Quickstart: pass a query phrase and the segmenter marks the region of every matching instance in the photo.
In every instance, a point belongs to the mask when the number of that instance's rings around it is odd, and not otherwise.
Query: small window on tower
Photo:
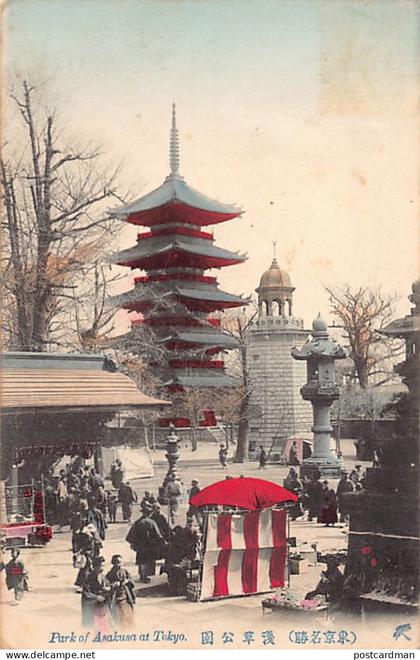
[[[258,360],[260,357],[260,355],[259,354],[256,354],[252,355],[252,357],[254,360]]]

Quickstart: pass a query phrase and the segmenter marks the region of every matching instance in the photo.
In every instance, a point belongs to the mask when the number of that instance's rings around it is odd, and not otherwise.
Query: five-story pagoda
[[[238,264],[245,260],[245,256],[217,247],[214,243],[213,233],[202,229],[235,218],[243,213],[238,207],[223,204],[209,198],[189,186],[179,172],[179,145],[174,104],[170,137],[170,172],[161,186],[133,202],[112,212],[114,216],[130,223],[147,227],[148,231],[138,234],[136,245],[113,256],[115,264],[143,270],[147,274],[135,277],[133,290],[118,297],[117,302],[122,308],[141,314],[132,321],[132,332],[139,325],[145,324],[153,329],[159,343],[164,349],[164,363],[156,364],[155,374],[168,392],[181,392],[188,388],[226,387],[232,385],[219,354],[236,346],[236,340],[220,329],[220,319],[211,317],[212,313],[247,304],[247,299],[219,290],[216,277],[205,275],[206,270]],[[214,415],[208,413],[204,425],[212,426],[215,422]],[[187,420],[174,420],[177,426],[186,424]]]

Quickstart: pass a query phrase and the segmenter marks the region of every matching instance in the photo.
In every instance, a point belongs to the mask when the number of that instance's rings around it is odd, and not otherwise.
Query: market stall
[[[287,555],[287,507],[297,502],[297,496],[274,483],[260,479],[248,478],[232,478],[212,484],[190,499],[191,506],[199,508],[204,517],[204,528],[200,571],[194,592],[197,600],[205,600],[263,593],[279,587],[284,586]]]

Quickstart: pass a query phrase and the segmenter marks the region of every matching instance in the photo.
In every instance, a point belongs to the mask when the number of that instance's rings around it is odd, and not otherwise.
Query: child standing
[[[20,550],[14,547],[11,551],[11,560],[5,565],[2,561],[0,564],[0,571],[4,569],[6,572],[6,585],[9,590],[13,589],[17,604],[21,601],[24,591],[28,591],[28,574],[21,559],[19,559],[20,554]]]

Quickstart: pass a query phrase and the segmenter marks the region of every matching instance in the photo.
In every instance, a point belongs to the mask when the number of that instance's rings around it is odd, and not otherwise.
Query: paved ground
[[[234,632],[234,642],[227,645],[248,648],[243,638],[245,632],[253,630],[255,641],[250,641],[249,648],[264,646],[262,632],[272,630],[278,647],[297,647],[287,639],[291,630],[356,630],[360,641],[371,633],[376,624],[370,621],[367,628],[357,621],[334,617],[327,620],[319,615],[313,620],[313,615],[305,614],[305,619],[296,622],[293,617],[277,614],[262,614],[262,595],[201,603],[193,603],[178,597],[172,597],[167,594],[165,576],[156,576],[150,585],[138,585],[138,596],[135,614],[135,628],[136,642],[127,642],[127,647],[173,647],[176,635],[184,635],[186,640],[178,639],[177,647],[201,647],[201,632],[212,631],[214,646],[222,646],[223,632]],[[10,593],[6,591],[2,577],[1,605],[7,622],[3,629],[3,646],[50,648],[53,631],[64,636],[76,633],[76,640],[82,633],[80,617],[80,595],[76,593],[73,584],[77,571],[72,567],[69,531],[55,533],[53,540],[43,549],[23,549],[22,556],[29,570],[31,590],[17,607]],[[189,451],[183,451],[179,463],[179,470],[185,484],[189,485],[192,478],[199,478],[202,487],[228,475],[260,476],[281,484],[288,468],[272,466],[259,471],[257,464],[231,465],[224,471],[214,460],[215,448],[212,453],[202,451],[192,458]],[[305,521],[291,522],[291,535],[297,537],[299,545],[316,541],[320,550],[344,549],[347,544],[347,528],[338,526],[328,528]],[[137,575],[133,553],[124,539],[128,530],[128,523],[119,522],[109,526],[103,552],[108,564],[112,555],[117,552],[122,554],[133,576]],[[291,576],[291,588],[300,598],[316,584],[323,566],[310,566],[304,575]],[[140,495],[145,489],[156,492],[166,471],[162,453],[155,457],[156,473],[152,479],[131,482]],[[84,645],[69,638],[65,643],[74,648]],[[345,456],[347,468],[354,464],[354,457]],[[163,634],[155,631],[171,632],[170,640],[162,640]],[[180,523],[185,520],[186,503],[180,513]],[[384,641],[381,646],[390,646],[392,635]],[[115,648],[115,642],[107,642],[104,647]],[[380,646],[379,640],[373,646]]]

